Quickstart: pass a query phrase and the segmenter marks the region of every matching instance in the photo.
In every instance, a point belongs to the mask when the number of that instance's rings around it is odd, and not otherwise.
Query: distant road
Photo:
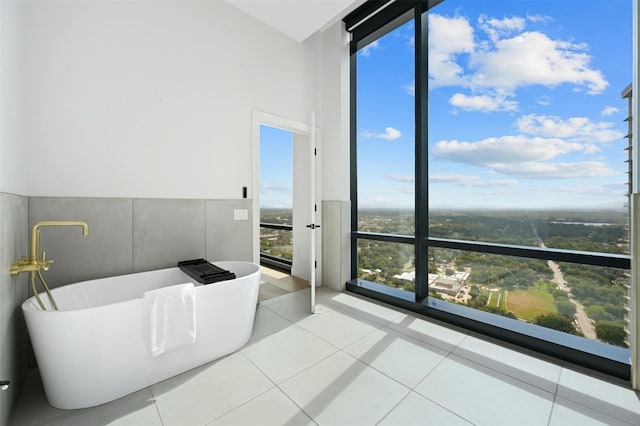
[[[567,293],[571,302],[576,306],[576,312],[575,316],[578,324],[578,328],[582,331],[583,335],[588,338],[593,340],[597,339],[594,323],[588,316],[583,305],[573,298],[571,294],[571,288],[569,287],[559,266],[556,262],[548,261],[548,264],[554,275],[554,280],[559,288]],[[540,246],[544,246],[542,242]]]
[[[576,306],[576,312],[575,316],[578,326],[578,327],[585,337],[593,340],[597,340],[597,334],[596,334],[594,322],[589,318],[583,305],[576,300],[574,298],[571,293],[571,288],[569,287],[559,266],[555,261],[548,261],[548,266],[553,272],[555,281],[559,289],[565,291],[568,295],[570,302]],[[533,231],[539,242],[539,246],[542,248],[546,248],[546,246],[538,234],[534,224],[532,224]]]

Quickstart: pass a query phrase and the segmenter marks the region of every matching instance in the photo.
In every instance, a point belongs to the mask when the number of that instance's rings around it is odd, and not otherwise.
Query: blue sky
[[[260,128],[260,208],[286,208],[291,209],[293,205],[292,149],[293,137],[291,132],[269,126],[261,125]]]
[[[431,208],[577,208],[581,209],[624,208],[627,177],[626,153],[627,101],[620,94],[631,81],[631,0],[606,0],[464,1],[448,0],[429,11],[429,172],[430,204]],[[414,175],[414,104],[413,24],[409,22],[358,52],[358,117],[359,207],[413,207]]]

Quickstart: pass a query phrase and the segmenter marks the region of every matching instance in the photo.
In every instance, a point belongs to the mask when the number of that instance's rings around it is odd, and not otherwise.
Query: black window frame
[[[599,342],[467,307],[428,297],[427,260],[428,247],[444,248],[520,257],[608,267],[631,270],[631,256],[624,255],[566,250],[436,238],[430,238],[428,232],[428,142],[427,138],[428,114],[427,60],[426,49],[428,32],[426,27],[427,11],[445,0],[413,1],[367,1],[343,20],[351,35],[350,84],[351,225],[351,280],[346,283],[346,290],[475,332],[625,380],[631,381],[630,350]],[[359,48],[380,37],[405,22],[400,19],[412,10],[415,27],[415,200],[415,237],[358,231],[357,152],[357,107],[356,103],[357,55]],[[415,294],[357,278],[358,258],[358,240],[371,240],[414,245],[416,261]]]

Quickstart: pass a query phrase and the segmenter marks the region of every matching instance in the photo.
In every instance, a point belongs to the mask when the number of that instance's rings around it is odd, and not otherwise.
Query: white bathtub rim
[[[99,309],[103,307],[127,303],[133,300],[144,298],[142,293],[139,297],[134,297],[120,301],[102,304],[88,307],[54,310],[52,305],[46,292],[43,292],[38,294],[48,310],[42,310],[35,297],[31,296],[22,303],[22,310],[43,315],[58,314],[62,314],[66,312],[79,312],[90,310]],[[232,269],[233,266],[238,266],[255,267],[255,270],[245,275],[236,276],[235,280],[228,280],[207,284],[203,284],[181,271],[185,278],[183,282],[168,285],[175,285],[189,282],[193,283],[196,288],[203,287],[221,285],[229,285],[230,282],[247,277],[252,277],[257,274],[261,274],[261,266],[251,262],[245,261],[217,261],[212,263],[224,269]],[[72,291],[73,286],[86,286],[95,285],[99,282],[114,279],[129,277],[133,279],[138,276],[153,273],[161,273],[179,269],[178,267],[164,268],[138,272],[128,273],[74,282],[51,289],[51,292],[55,299],[56,293]]]

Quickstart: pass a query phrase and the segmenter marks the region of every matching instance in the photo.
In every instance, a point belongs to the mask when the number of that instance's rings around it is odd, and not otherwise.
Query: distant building
[[[406,272],[401,273],[403,274],[394,275],[394,278],[410,281],[415,282],[415,269],[414,271]]]
[[[624,149],[628,151],[628,158],[626,161],[628,164],[628,190],[626,195],[628,200],[629,216],[631,219],[631,210],[632,206],[631,199],[631,195],[633,192],[633,170],[632,147],[632,84],[630,84],[623,90],[621,95],[623,99],[628,99],[628,116],[624,119],[628,124],[628,132],[625,137],[627,140],[627,147]],[[630,317],[629,319],[630,306],[626,307],[625,321],[626,325],[625,330],[627,334],[626,339],[628,345],[630,341]],[[627,301],[630,302],[630,279],[627,285]]]
[[[464,285],[469,275],[467,272],[457,272],[453,275],[449,276],[445,276],[434,274],[428,274],[428,281],[429,291],[433,293],[444,293],[452,296],[456,296]]]
[[[628,179],[627,186],[628,184],[627,198],[633,193],[632,181],[632,172],[633,168],[632,163],[632,99],[632,86],[630,83],[622,92],[621,97],[628,99],[628,114],[624,121],[628,122],[628,131],[625,137],[628,141],[625,150],[628,151],[628,158],[626,161],[628,164]],[[629,198],[629,207],[631,204]]]

